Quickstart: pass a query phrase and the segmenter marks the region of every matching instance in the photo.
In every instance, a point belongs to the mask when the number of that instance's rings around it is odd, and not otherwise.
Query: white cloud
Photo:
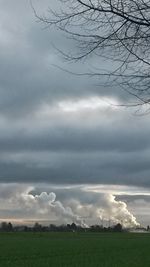
[[[150,193],[148,189],[143,187],[144,188],[140,187],[133,186],[117,185],[110,184],[108,185],[94,185],[90,184],[92,185],[85,185],[83,189],[86,192],[104,193],[110,193],[116,195],[120,195],[139,196],[143,195],[144,196],[150,196]]]
[[[55,220],[57,224],[64,223],[69,223],[74,222],[83,226],[84,226],[85,222],[95,222],[102,220],[106,222],[111,221],[112,225],[119,222],[128,227],[138,226],[136,219],[128,209],[126,203],[122,201],[118,201],[112,193],[103,191],[98,193],[97,195],[93,194],[91,199],[89,199],[91,192],[85,193],[84,187],[76,188],[77,196],[74,192],[74,187],[67,188],[65,199],[62,198],[61,200],[57,199],[56,193],[52,191],[48,194],[45,190],[38,194],[33,194],[36,189],[34,186],[26,185],[23,186],[15,185],[8,190],[9,184],[8,187],[3,186],[3,190],[7,190],[9,192],[8,197],[4,195],[0,198],[0,202],[1,220],[11,218],[17,220],[23,219],[25,221],[30,219],[41,220],[46,220],[51,222],[51,220]],[[59,192],[57,188],[51,186],[51,188],[56,190],[59,198],[59,193],[64,192],[62,187]]]
[[[96,97],[91,97],[83,99],[78,100],[80,99],[69,101],[62,101],[58,103],[58,106],[62,111],[70,113],[73,112],[80,112],[91,111],[91,112],[95,110],[101,110],[114,109],[118,107],[116,106],[120,104],[119,103],[116,99],[110,98],[98,97],[94,96]]]

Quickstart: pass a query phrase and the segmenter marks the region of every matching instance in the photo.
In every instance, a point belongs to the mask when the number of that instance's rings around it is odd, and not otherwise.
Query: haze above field
[[[103,66],[104,62],[99,58],[90,58],[86,63],[66,64],[56,51],[53,44],[66,51],[76,49],[73,42],[68,40],[57,31],[45,29],[36,21],[29,0],[1,0],[0,19],[0,180],[1,184],[0,191],[0,219],[7,219],[49,219],[64,222],[64,216],[68,220],[76,220],[68,214],[52,210],[40,197],[42,192],[53,193],[63,208],[69,207],[72,215],[78,219],[82,216],[89,219],[93,222],[98,222],[100,215],[117,221],[126,215],[130,220],[132,215],[137,216],[137,221],[145,224],[149,224],[150,202],[150,165],[149,161],[150,155],[150,131],[149,116],[135,116],[135,110],[121,109],[108,103],[119,104],[122,100],[129,100],[131,96],[126,94],[118,88],[109,89],[98,85],[99,81],[90,79],[84,76],[78,77],[65,72],[53,66],[54,64],[66,69],[70,69],[75,72],[86,71],[92,66]],[[55,7],[56,1],[46,0],[42,1],[34,0],[33,4],[36,10],[41,14],[47,10],[48,6]],[[117,212],[121,206],[121,215]]]

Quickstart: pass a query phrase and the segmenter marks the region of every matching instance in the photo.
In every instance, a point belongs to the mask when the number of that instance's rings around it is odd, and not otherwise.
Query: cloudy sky
[[[72,75],[54,66],[55,65],[76,72],[88,71],[91,66],[103,66],[103,61],[99,58],[90,58],[87,62],[69,63],[65,62],[53,46],[69,51],[76,50],[74,43],[66,39],[60,32],[53,29],[46,29],[38,23],[28,0],[0,0],[0,132],[0,219],[19,220],[23,221],[40,219],[59,222],[74,221],[79,222],[82,216],[88,221],[100,223],[100,219],[109,220],[110,218],[113,222],[124,221],[128,225],[134,225],[138,222],[145,225],[150,223],[150,195],[149,191],[150,185],[150,115],[137,116],[134,109],[120,108],[112,104],[120,104],[122,99],[130,98],[118,88],[109,88],[99,85],[99,81],[83,76]],[[48,6],[55,7],[57,1],[47,0],[33,0],[34,8],[41,14],[45,13]]]

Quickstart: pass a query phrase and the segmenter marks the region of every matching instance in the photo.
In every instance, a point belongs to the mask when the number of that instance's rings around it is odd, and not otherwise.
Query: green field
[[[123,267],[150,267],[150,234],[111,233],[69,233],[0,233],[0,267],[52,267],[83,267]]]

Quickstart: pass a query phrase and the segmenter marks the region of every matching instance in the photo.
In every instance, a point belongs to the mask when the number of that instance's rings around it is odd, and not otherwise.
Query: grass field
[[[0,267],[73,267],[146,267],[150,267],[150,234],[146,234],[112,233],[114,234],[106,233],[105,234],[99,233],[0,233]]]

